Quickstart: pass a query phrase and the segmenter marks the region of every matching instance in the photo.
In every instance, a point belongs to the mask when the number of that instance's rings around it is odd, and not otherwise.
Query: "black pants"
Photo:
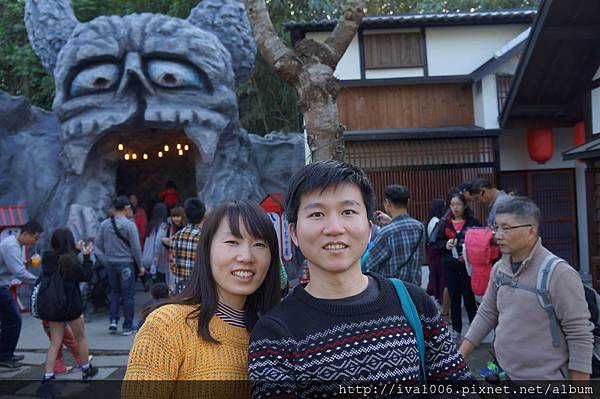
[[[449,261],[444,261],[444,269],[446,286],[448,289],[451,302],[451,310],[452,326],[455,332],[462,333],[462,321],[461,298],[464,302],[470,323],[475,317],[477,310],[475,299],[471,286],[470,276],[468,275],[464,264],[453,260]]]

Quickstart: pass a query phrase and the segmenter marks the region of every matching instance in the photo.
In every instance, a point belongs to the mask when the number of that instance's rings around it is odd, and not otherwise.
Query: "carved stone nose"
[[[120,93],[125,90],[132,80],[138,80],[142,85],[149,93],[153,94],[155,93],[154,89],[152,85],[147,79],[143,71],[142,66],[142,61],[140,55],[137,53],[127,53],[125,57],[124,68],[124,72],[118,91]]]

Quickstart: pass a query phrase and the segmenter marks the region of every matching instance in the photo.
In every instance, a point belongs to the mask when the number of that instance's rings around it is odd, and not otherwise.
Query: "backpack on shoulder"
[[[484,227],[472,227],[467,230],[465,236],[465,244],[467,260],[471,267],[471,287],[475,295],[479,296],[483,296],[487,288],[492,267],[491,260],[497,255],[492,247],[491,242],[493,238],[493,233],[491,229]]]
[[[553,273],[558,263],[566,261],[554,255],[548,255],[543,262],[543,266],[539,269],[535,287],[519,284],[503,272],[497,271],[494,277],[494,284],[498,290],[503,284],[514,288],[526,290],[536,294],[541,307],[547,312],[550,322],[550,330],[554,347],[559,347],[559,330],[560,326],[549,293],[549,284]],[[592,362],[592,378],[600,377],[600,295],[592,288],[584,285],[585,297],[591,315],[590,320],[594,326],[593,334],[594,338],[594,342]]]
[[[60,273],[57,271],[50,275],[42,275],[38,280],[34,286],[31,297],[31,310],[32,316],[43,320],[56,321],[64,321],[68,313],[68,305],[65,293],[63,279]]]

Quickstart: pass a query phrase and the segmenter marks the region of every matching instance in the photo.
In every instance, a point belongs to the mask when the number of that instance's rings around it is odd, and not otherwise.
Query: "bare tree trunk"
[[[340,160],[344,158],[344,145],[342,135],[344,128],[339,121],[337,103],[340,87],[338,80],[333,75],[335,68],[354,36],[364,16],[364,0],[348,0],[344,6],[344,11],[334,30],[322,44],[310,39],[304,39],[295,44],[293,49],[288,48],[277,35],[272,23],[264,0],[245,0],[248,14],[260,52],[264,58],[282,78],[295,88],[299,96],[301,109],[303,113],[313,161],[329,159],[336,159]]]

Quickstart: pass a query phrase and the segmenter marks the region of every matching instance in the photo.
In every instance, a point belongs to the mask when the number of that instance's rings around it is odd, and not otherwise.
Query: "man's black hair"
[[[395,207],[400,208],[407,208],[410,197],[410,192],[408,188],[404,186],[395,184],[393,185],[388,185],[385,189],[384,194],[384,198],[391,202]]]
[[[472,183],[470,182],[462,182],[458,187],[461,193],[470,192],[472,188]]]
[[[32,220],[24,224],[21,228],[21,233],[27,233],[33,235],[39,233],[39,234],[43,233],[44,230],[41,224],[34,220]]]
[[[186,217],[189,223],[196,224],[201,223],[204,218],[205,212],[206,212],[206,208],[203,202],[197,198],[187,198],[184,203],[184,209]]]
[[[481,190],[484,189],[489,189],[494,188],[494,186],[489,180],[482,178],[478,178],[471,183],[471,188],[469,191],[471,195],[477,195],[481,194]]]
[[[289,183],[285,206],[287,218],[289,223],[297,223],[298,210],[300,205],[302,195],[310,193],[319,189],[321,193],[331,187],[336,187],[342,184],[354,184],[360,189],[367,213],[367,217],[370,218],[372,214],[374,205],[374,192],[367,176],[362,169],[348,163],[332,160],[315,162],[304,166],[292,176]]]

